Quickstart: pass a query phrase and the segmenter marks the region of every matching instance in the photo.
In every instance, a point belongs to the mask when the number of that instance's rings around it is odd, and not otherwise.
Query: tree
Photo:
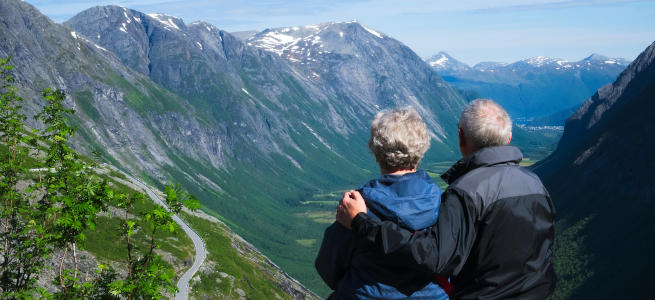
[[[81,156],[68,146],[69,139],[75,132],[68,119],[75,111],[64,106],[65,95],[63,91],[46,89],[42,95],[46,104],[36,117],[45,127],[28,135],[25,125],[26,116],[20,113],[22,99],[18,95],[13,83],[9,58],[0,59],[0,81],[0,195],[2,203],[0,214],[0,264],[0,298],[32,298],[37,295],[47,298],[60,299],[158,299],[163,298],[163,293],[175,293],[174,272],[154,251],[157,247],[157,237],[164,230],[175,231],[177,226],[172,217],[181,211],[184,206],[194,209],[198,207],[198,202],[178,185],[169,185],[165,190],[168,209],[158,206],[155,210],[139,213],[148,233],[149,240],[147,249],[137,249],[132,238],[137,222],[126,217],[135,210],[135,203],[146,200],[146,195],[138,193],[133,196],[118,194],[112,189],[106,179],[101,179],[96,173],[97,164],[85,162]],[[106,211],[109,203],[114,203],[126,211],[120,228],[116,228],[126,240],[128,272],[127,278],[120,278],[112,268],[100,264],[94,278],[79,273],[78,244],[85,239],[84,231],[95,228],[98,212]],[[48,293],[36,285],[36,279],[44,265],[55,249],[63,252],[54,282],[61,289],[54,293]],[[65,261],[70,252],[73,261],[72,268],[65,268]],[[38,179],[30,181],[34,169],[39,171]],[[30,183],[25,187],[19,187],[21,180]]]
[[[43,221],[30,207],[30,196],[36,186],[32,185],[22,189],[18,188],[19,180],[28,177],[26,164],[30,159],[34,160],[33,154],[36,147],[36,139],[25,134],[24,123],[26,116],[20,113],[22,98],[17,95],[17,91],[13,85],[14,79],[10,72],[14,68],[8,64],[10,58],[0,59],[0,141],[2,149],[0,160],[0,196],[2,200],[2,207],[0,213],[2,232],[0,239],[2,246],[2,264],[0,272],[0,295],[4,298],[24,298],[36,293],[40,290],[35,285],[36,278],[43,266],[45,260],[51,253],[46,232],[46,226]]]
[[[136,222],[128,218],[129,213],[134,211],[134,204],[138,201],[143,201],[145,195],[139,194],[132,198],[122,195],[117,198],[120,205],[125,211],[125,215],[122,221],[122,235],[127,240],[128,263],[128,275],[126,279],[114,281],[110,288],[112,294],[125,296],[129,299],[163,299],[163,292],[173,293],[177,291],[177,287],[173,281],[174,271],[166,266],[160,256],[153,251],[157,248],[157,234],[165,230],[172,232],[178,229],[172,217],[181,212],[184,207],[196,210],[199,206],[198,201],[179,186],[172,183],[165,188],[165,203],[169,209],[159,206],[151,211],[141,212],[141,216],[149,228],[141,228],[148,230],[149,242],[144,254],[139,257],[131,238],[137,227]]]

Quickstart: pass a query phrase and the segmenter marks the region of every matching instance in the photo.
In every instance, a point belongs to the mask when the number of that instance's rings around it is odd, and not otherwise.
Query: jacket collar
[[[359,190],[365,200],[369,213],[382,220],[389,220],[411,230],[419,230],[430,226],[436,223],[440,204],[441,191],[431,178],[425,171],[420,170],[413,173],[409,173],[401,175],[395,175],[387,174],[372,180],[365,184]]]
[[[523,159],[522,154],[520,150],[513,146],[495,146],[493,147],[485,147],[463,158],[455,163],[448,171],[441,175],[441,177],[446,183],[450,184],[468,172],[476,168],[508,163],[517,164]]]

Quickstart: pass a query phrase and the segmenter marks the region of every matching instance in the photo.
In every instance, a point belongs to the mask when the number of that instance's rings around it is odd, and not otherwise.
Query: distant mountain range
[[[655,232],[655,176],[653,176],[655,143],[651,137],[655,129],[653,114],[655,110],[655,42],[634,60],[614,83],[598,90],[568,119],[562,138],[555,152],[534,166],[534,170],[544,180],[556,206],[560,242],[556,241],[558,265],[558,286],[562,287],[562,295],[575,299],[644,299],[652,297],[650,273],[655,269],[655,259],[651,256],[655,251],[653,236]]]
[[[565,119],[561,119],[562,111],[570,112],[572,107],[577,107],[597,89],[604,85],[613,81],[620,72],[625,69],[629,62],[621,58],[610,58],[597,54],[593,54],[579,61],[574,62],[541,56],[525,59],[512,63],[490,62],[482,62],[471,67],[457,60],[443,51],[425,60],[429,65],[443,77],[445,81],[462,90],[476,91],[480,96],[494,99],[507,108],[511,115],[520,122],[527,123],[536,119],[549,120],[550,125],[562,125]]]

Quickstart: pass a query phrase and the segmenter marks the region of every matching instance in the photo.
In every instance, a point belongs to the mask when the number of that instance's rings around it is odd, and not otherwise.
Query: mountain
[[[198,156],[211,152],[216,140],[203,140],[211,130],[206,120],[198,117],[199,113],[189,101],[162,87],[134,69],[125,66],[115,54],[80,34],[50,20],[32,6],[22,1],[0,0],[0,57],[11,56],[10,64],[15,66],[16,86],[24,98],[23,109],[31,117],[43,103],[39,95],[44,88],[59,88],[67,92],[66,106],[74,108],[77,112],[69,121],[78,128],[72,143],[73,148],[87,154],[97,149],[102,154],[102,158],[112,164],[133,174],[138,175],[160,187],[166,181],[184,182],[185,186],[202,185],[216,186],[201,174],[185,177],[185,166],[174,166],[186,150],[176,145],[191,143]],[[214,259],[222,262],[226,259],[238,267],[211,269],[205,277],[217,284],[214,276],[225,278],[237,276],[236,284],[227,287],[227,292],[238,287],[266,284],[268,289],[277,291],[281,289],[298,298],[312,293],[286,279],[287,275],[267,265],[257,265],[249,253],[255,250],[244,251],[244,247],[233,249],[223,233],[205,232],[214,238],[227,242]],[[107,241],[101,239],[108,233],[100,231],[87,233],[86,247],[91,254],[88,263],[95,267],[93,255],[99,260],[115,258],[117,249],[102,247]],[[254,272],[264,272],[272,277],[260,276],[257,280],[241,281],[242,274],[246,269],[248,276]],[[102,218],[96,229],[114,226],[111,220]],[[175,248],[179,243],[175,240],[170,240],[170,244],[164,245],[163,249]],[[26,120],[36,126],[32,117]],[[189,242],[183,248],[186,256]],[[180,258],[175,264],[187,257]]]
[[[454,145],[449,140],[455,127],[457,114],[463,107],[464,103],[458,93],[449,86],[426,65],[413,51],[398,41],[355,21],[348,22],[335,22],[299,27],[288,27],[264,30],[246,41],[249,45],[280,57],[287,61],[294,72],[309,80],[317,94],[337,102],[344,101],[360,112],[373,112],[383,108],[409,104],[417,107],[429,127],[433,130],[432,135],[436,142],[431,150],[443,156],[445,148],[443,144],[447,142],[451,150]],[[367,126],[369,119],[359,126]]]
[[[625,69],[628,63],[625,59],[617,58],[608,58],[601,55],[595,54],[576,62],[571,62],[561,59],[539,56],[521,60],[513,63],[482,62],[470,67],[448,62],[457,62],[451,57],[444,54],[427,62],[434,64],[433,68],[449,83],[461,90],[467,90],[474,91],[484,97],[491,98],[503,105],[516,120],[523,123],[528,123],[535,118],[543,118],[570,108],[578,106],[596,90],[602,86],[613,81],[620,72]],[[547,118],[553,121],[552,125],[559,126],[563,125],[561,118]],[[443,65],[436,63],[443,61]]]
[[[224,222],[292,275],[314,290],[323,293],[327,291],[313,269],[313,261],[323,229],[333,220],[334,204],[340,191],[355,187],[377,174],[377,167],[366,146],[369,123],[376,112],[384,108],[410,104],[415,106],[428,123],[434,141],[425,162],[457,158],[456,119],[466,101],[411,50],[396,40],[356,22],[330,23],[294,28],[267,29],[244,41],[205,22],[184,23],[179,18],[158,14],[147,14],[116,6],[95,7],[80,13],[62,25],[56,24],[25,2],[13,0],[0,0],[0,56],[10,55],[17,71],[17,84],[26,100],[25,110],[33,115],[40,105],[39,92],[46,87],[60,88],[68,94],[66,105],[78,110],[72,121],[79,129],[73,147],[86,154],[99,149],[103,160],[158,187],[170,181],[180,183],[202,201],[207,212]]]
[[[437,54],[430,57],[425,60],[435,71],[440,72],[438,71],[455,72],[470,71],[471,67],[464,63],[457,60],[446,53],[442,51]]]
[[[653,220],[655,208],[655,178],[652,173],[655,166],[652,154],[655,150],[655,143],[649,138],[655,129],[651,111],[655,108],[655,42],[634,60],[614,83],[601,88],[578,109],[566,122],[564,133],[556,150],[548,157],[534,166],[534,170],[544,181],[555,203],[560,234],[565,240],[559,242],[559,251],[554,251],[558,260],[559,286],[566,288],[563,296],[569,296],[573,299],[609,299],[617,297],[631,299],[649,298],[653,294],[650,290],[650,274],[655,267],[655,261],[652,257],[655,247],[652,237],[655,232]]]
[[[230,34],[243,41],[244,40],[246,40],[250,38],[259,32],[260,31],[256,31],[251,30],[247,31],[242,31],[234,32],[230,32]]]

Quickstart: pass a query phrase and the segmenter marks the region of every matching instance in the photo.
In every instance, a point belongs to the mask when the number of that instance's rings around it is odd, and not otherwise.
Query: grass
[[[73,98],[82,112],[88,116],[92,120],[100,120],[100,114],[93,104],[93,94],[87,90],[77,91],[72,94]]]
[[[310,219],[311,220],[316,223],[323,224],[330,224],[334,222],[335,220],[335,212],[334,210],[332,211],[310,211],[303,213],[296,214],[297,216]]]
[[[433,180],[442,190],[446,189],[448,185],[440,176],[450,168],[455,162],[453,161],[440,161],[442,162],[437,162],[426,164],[424,167],[427,173]]]
[[[311,247],[315,245],[317,241],[316,239],[300,239],[296,240],[297,243],[304,247]]]
[[[118,229],[121,223],[120,218],[124,218],[123,214],[119,216],[114,215],[110,216],[99,216],[95,228],[86,231],[85,234],[87,238],[80,246],[94,255],[99,261],[104,262],[112,261],[121,263],[127,259],[126,241],[120,235]],[[193,243],[190,238],[186,235],[182,229],[178,228],[175,232],[164,230],[157,233],[158,238],[157,245],[160,250],[170,254],[174,261],[172,262],[179,276],[184,271],[182,265],[185,260],[192,259],[194,252]],[[136,247],[137,253],[145,253],[149,246],[149,235],[150,229],[145,221],[137,220],[138,230],[133,236],[133,240]],[[135,210],[132,214],[138,216],[140,211],[142,213],[153,210],[157,205],[148,198],[143,202],[139,202],[135,203]],[[111,176],[101,175],[102,178],[109,179],[116,192],[132,195],[138,192],[129,187],[111,179]]]
[[[533,160],[528,158],[524,158],[520,163],[520,166],[527,167],[531,166],[537,162],[539,161],[537,160]]]
[[[217,292],[227,297],[238,297],[233,293],[237,289],[243,290],[249,299],[271,299],[278,295],[282,299],[291,299],[291,296],[281,290],[277,285],[274,277],[276,272],[272,267],[265,263],[265,259],[258,253],[241,248],[242,254],[233,246],[234,242],[229,235],[230,230],[223,224],[211,222],[201,218],[184,213],[181,217],[195,230],[200,234],[206,245],[208,252],[207,261],[214,267],[196,275],[199,280],[192,287],[192,295],[201,299],[208,297],[212,299],[219,298]]]

